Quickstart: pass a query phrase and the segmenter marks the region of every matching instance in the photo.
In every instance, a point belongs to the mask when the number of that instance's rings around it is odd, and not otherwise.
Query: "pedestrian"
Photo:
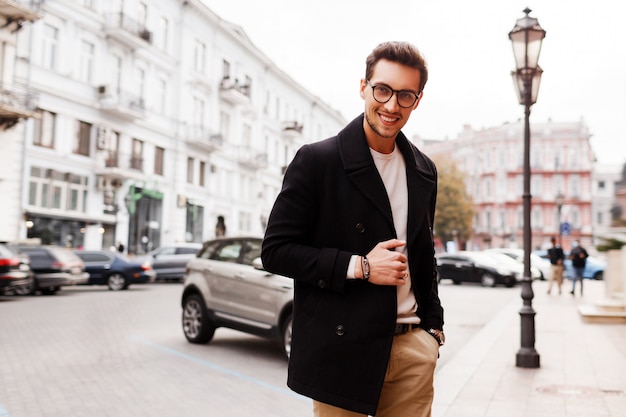
[[[552,237],[551,239],[552,247],[548,251],[548,257],[550,261],[551,265],[551,274],[549,278],[549,284],[547,293],[550,294],[553,286],[556,282],[558,288],[559,296],[562,292],[563,274],[564,265],[563,263],[565,258],[564,253],[560,245],[557,245],[556,238]]]
[[[116,250],[120,253],[124,253],[125,247],[123,243],[118,241],[116,246]]]
[[[573,247],[570,253],[570,258],[572,262],[572,266],[574,271],[574,275],[572,283],[572,289],[570,294],[575,295],[576,283],[579,279],[580,283],[580,295],[583,296],[583,286],[584,272],[588,255],[587,251],[582,247],[578,241],[574,241],[572,244]]]
[[[443,311],[438,294],[434,253],[433,225],[437,187],[437,174],[435,164],[411,143],[401,131],[420,101],[428,73],[424,58],[415,46],[404,42],[387,42],[376,46],[366,60],[365,78],[360,81],[360,95],[364,102],[364,111],[335,136],[300,148],[285,173],[283,184],[270,215],[262,248],[263,265],[269,271],[295,279],[292,339],[287,385],[294,391],[312,398],[314,417],[330,417],[375,415],[379,417],[430,417],[434,391],[433,378],[440,347],[444,342]]]

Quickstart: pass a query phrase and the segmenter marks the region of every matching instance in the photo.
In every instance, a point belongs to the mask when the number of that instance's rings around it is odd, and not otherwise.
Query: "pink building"
[[[466,249],[482,249],[492,247],[523,247],[523,123],[522,120],[497,127],[475,130],[466,125],[456,139],[441,141],[423,141],[417,144],[430,157],[450,157],[457,161],[459,169],[467,174],[466,185],[468,193],[474,200],[473,236],[466,244]],[[579,240],[583,246],[591,247],[592,243],[592,169],[594,157],[590,144],[590,132],[584,121],[560,123],[550,121],[531,125],[530,159],[531,163],[531,211],[532,249],[549,247],[550,237],[559,235],[559,224],[558,195],[562,196],[560,215],[561,222],[566,224],[562,239],[563,249],[570,250],[572,240]]]

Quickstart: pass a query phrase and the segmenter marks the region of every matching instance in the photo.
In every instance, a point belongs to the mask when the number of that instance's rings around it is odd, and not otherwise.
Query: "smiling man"
[[[433,397],[433,378],[439,347],[444,344],[443,311],[438,295],[432,230],[437,190],[437,172],[432,161],[407,140],[401,130],[420,103],[428,72],[424,58],[414,45],[403,42],[386,42],[377,46],[367,58],[365,77],[360,84],[360,94],[365,104],[364,113],[355,119],[334,137],[301,147],[286,172],[283,185],[270,215],[263,245],[262,260],[267,271],[291,277],[295,280],[292,344],[287,385],[295,391],[313,398],[314,417],[340,417],[373,415],[384,417],[430,417]]]

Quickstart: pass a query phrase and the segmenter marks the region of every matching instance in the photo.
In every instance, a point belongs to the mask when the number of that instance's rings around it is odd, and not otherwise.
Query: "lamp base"
[[[540,368],[540,357],[537,351],[533,348],[521,348],[518,352],[516,356],[516,366],[523,368]]]

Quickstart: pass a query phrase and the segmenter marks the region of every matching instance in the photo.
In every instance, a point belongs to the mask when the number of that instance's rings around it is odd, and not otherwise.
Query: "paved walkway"
[[[604,281],[585,281],[585,297],[570,295],[570,281],[566,281],[562,295],[547,295],[547,282],[533,283],[536,336],[536,348],[540,356],[541,368],[527,369],[515,367],[515,357],[520,345],[520,320],[519,311],[522,305],[521,297],[504,308],[449,361],[437,373],[435,379],[435,400],[432,417],[626,417],[626,324],[595,323],[584,320],[578,311],[579,305],[591,305],[604,299]]]

